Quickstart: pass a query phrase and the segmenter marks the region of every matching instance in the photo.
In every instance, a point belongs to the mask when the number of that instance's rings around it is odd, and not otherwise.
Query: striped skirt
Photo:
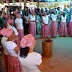
[[[57,35],[57,22],[56,21],[52,21],[51,30],[51,35],[52,37],[56,37]]]
[[[8,72],[8,55],[4,54],[4,58],[5,62],[6,72]]]
[[[32,34],[35,38],[36,36],[36,23],[35,22],[31,22],[29,26],[29,34]]]
[[[18,34],[19,32],[18,36],[19,48],[20,46],[20,42],[24,35],[24,31],[25,30],[21,29],[22,30],[18,29]]]
[[[67,35],[67,31],[66,22],[61,22],[61,24],[59,30],[59,35],[62,36],[66,36]]]
[[[50,31],[49,24],[46,25],[42,24],[41,31],[41,36],[44,38],[48,37],[50,35]]]
[[[72,22],[70,22],[69,27],[69,35],[72,36]]]
[[[14,57],[9,55],[8,58],[8,72],[22,72],[22,68],[23,69],[18,59],[18,57]]]

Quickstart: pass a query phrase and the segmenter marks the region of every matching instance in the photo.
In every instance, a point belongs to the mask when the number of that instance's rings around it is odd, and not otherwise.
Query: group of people
[[[56,37],[58,32],[61,37],[65,36],[64,37],[68,34],[72,37],[72,10],[69,11],[65,9],[63,12],[62,12],[58,6],[57,11],[56,11],[55,7],[54,9],[50,9],[49,12],[46,8],[45,11],[42,9],[41,10],[38,8],[34,10],[27,9],[29,8],[27,7],[26,6],[22,12],[22,14],[19,12],[18,7],[15,12],[14,10],[12,14],[8,11],[6,15],[4,11],[6,7],[3,9],[3,11],[0,11],[0,34],[1,44],[3,48],[5,63],[6,68],[6,72],[41,72],[41,70],[40,66],[42,62],[42,58],[40,54],[35,52],[33,52],[33,48],[35,47],[36,42],[35,37],[36,39],[36,34],[41,34],[42,37],[45,38],[49,37],[51,35],[52,37]]]
[[[13,11],[12,15],[10,12],[10,15],[8,12],[10,11],[7,12],[8,14],[7,14],[4,16],[5,20],[5,24],[3,25],[4,24],[0,24],[1,25],[5,26],[3,27],[7,27],[7,25],[10,24],[6,22],[10,19],[14,21],[13,22],[12,26],[14,26],[18,32],[18,35],[20,40],[18,41],[20,41],[23,36],[27,34],[32,34],[36,39],[36,35],[38,34],[42,36],[42,38],[46,38],[50,36],[55,38],[56,36],[57,38],[57,34],[58,34],[63,37],[67,36],[65,35],[70,35],[72,38],[72,25],[71,27],[72,21],[72,9],[68,10],[65,8],[63,12],[59,9],[61,8],[59,6],[57,9],[55,8],[47,10],[49,9],[45,8],[45,10],[43,9],[40,10],[39,8],[35,8],[35,10],[31,10],[27,8],[29,7],[25,7],[23,11],[22,12],[21,14],[18,9],[17,7],[16,11]]]
[[[41,72],[40,64],[42,63],[42,56],[38,53],[33,51],[33,47],[34,48],[36,44],[36,40],[34,36],[32,34],[28,34],[24,35],[24,31],[23,20],[21,17],[21,14],[17,12],[18,13],[16,13],[12,16],[9,14],[5,14],[3,10],[2,14],[0,11],[1,15],[0,13],[1,22],[2,24],[2,19],[5,18],[5,21],[3,25],[1,24],[3,26],[0,26],[0,36],[2,48],[3,48],[4,58],[6,70],[6,72]],[[12,19],[14,15],[15,19],[16,20]],[[14,25],[15,22],[15,27]]]

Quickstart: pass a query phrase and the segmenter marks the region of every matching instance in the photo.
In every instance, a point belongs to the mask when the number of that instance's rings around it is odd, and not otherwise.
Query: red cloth
[[[69,35],[72,36],[72,22],[70,22],[69,27]]]
[[[8,55],[8,72],[22,72],[22,68],[23,69],[18,59],[18,57],[15,57]]]
[[[5,62],[6,72],[8,72],[8,55],[4,54],[4,58]]]
[[[59,32],[60,36],[66,36],[67,35],[67,31],[66,22],[61,22],[60,29],[59,27]]]
[[[36,36],[36,23],[35,22],[31,22],[29,26],[29,34],[32,34],[35,38]]]
[[[44,38],[48,37],[50,35],[50,31],[49,24],[47,25],[42,24],[41,31],[41,36]]]
[[[52,21],[51,30],[51,35],[52,37],[56,37],[57,35],[57,22],[56,21]]]

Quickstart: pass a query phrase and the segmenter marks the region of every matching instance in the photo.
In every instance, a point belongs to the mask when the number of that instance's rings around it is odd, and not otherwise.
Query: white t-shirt
[[[42,61],[41,56],[41,55],[35,52],[31,52],[33,53],[29,53],[26,58],[21,57],[18,55],[20,63],[21,63],[24,68],[24,72],[41,72],[37,66],[38,65],[40,65]]]
[[[51,14],[52,21],[56,21],[57,17],[57,15]]]
[[[23,22],[22,18],[18,19],[17,17],[15,20],[15,22],[17,25],[17,29],[23,29]]]
[[[14,48],[18,46],[12,41],[5,41],[5,46],[8,52],[11,56],[18,57],[17,53],[14,51]]]
[[[48,16],[44,17],[46,16],[42,16],[43,22],[44,24],[48,24]]]
[[[4,54],[8,55],[8,52],[6,48],[5,47],[5,41],[9,40],[8,39],[7,37],[2,37],[1,42],[2,45],[4,50]]]
[[[9,29],[13,29],[16,36],[18,36],[18,32],[16,28],[15,27],[10,25],[11,24],[7,24],[7,28]]]

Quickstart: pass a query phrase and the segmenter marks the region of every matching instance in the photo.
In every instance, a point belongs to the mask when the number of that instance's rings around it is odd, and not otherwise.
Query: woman
[[[8,24],[7,22],[10,18],[11,20],[11,16],[8,14],[7,14],[3,17],[6,18],[4,26],[6,29]]]
[[[56,21],[58,16],[55,14],[55,10],[53,9],[52,8],[51,20],[52,18],[51,30],[51,36],[52,38],[56,38],[57,34],[57,21]]]
[[[41,55],[35,52],[33,52],[33,48],[35,47],[36,41],[33,35],[29,34],[25,36],[24,35],[23,39],[22,39],[20,44],[22,48],[20,50],[19,55],[19,59],[24,69],[24,72],[41,72],[38,67],[41,63],[42,62]]]
[[[47,15],[46,16],[46,12],[43,13],[44,17],[43,15],[41,20],[42,24],[41,31],[41,36],[44,38],[48,37],[50,34],[49,23],[49,19]]]
[[[24,27],[25,29],[25,34],[28,34],[29,24],[28,20],[29,20],[28,10],[27,12],[26,10],[24,17],[23,17],[25,21]]]
[[[69,29],[69,34],[72,38],[72,15],[71,13],[70,18]]]
[[[31,10],[31,14],[29,18],[29,24],[30,22],[29,27],[29,33],[33,35],[35,38],[36,36],[36,18],[34,12],[34,10]]]
[[[1,39],[1,44],[3,48],[4,55],[4,59],[5,63],[6,72],[8,72],[8,56],[9,54],[5,47],[5,41],[9,40],[8,39],[8,38],[3,36]]]
[[[11,40],[15,39],[15,35],[12,29],[4,29],[0,31],[0,33],[4,36],[8,37],[8,39],[9,40],[5,41],[5,47],[9,54],[8,57],[8,63],[7,61],[8,65],[8,72],[22,72],[22,65],[21,67],[20,63],[18,59],[18,55],[19,49],[16,44],[17,43],[15,43]],[[17,39],[16,38],[16,40],[17,40]]]
[[[15,34],[15,38],[18,38],[18,33],[17,29],[12,25],[14,25],[14,21],[11,19],[10,19],[6,22],[8,23],[7,28],[9,29],[13,29]],[[14,40],[14,41],[18,46],[19,48],[19,42]]]
[[[16,28],[19,34],[18,35],[19,45],[20,43],[20,42],[24,35],[24,30],[23,25],[23,21],[21,17],[21,14],[19,13],[16,14],[17,18],[16,17],[15,22]]]
[[[60,20],[61,22],[59,30],[59,35],[63,37],[65,37],[67,34],[67,26],[66,28],[67,22],[67,18],[65,14],[67,13],[63,12],[63,15],[62,15]]]

